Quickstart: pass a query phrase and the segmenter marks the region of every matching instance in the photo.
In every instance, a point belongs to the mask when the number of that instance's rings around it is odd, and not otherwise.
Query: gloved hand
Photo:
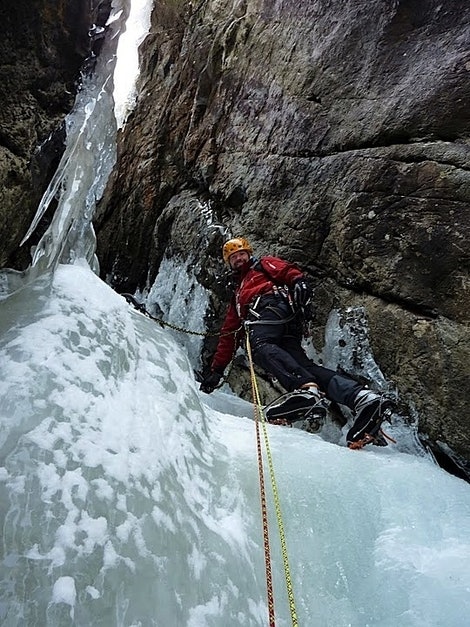
[[[223,376],[222,374],[214,371],[212,371],[207,375],[206,375],[200,385],[200,390],[208,394],[212,393],[216,388],[219,384]]]
[[[312,297],[312,291],[306,280],[302,278],[296,280],[293,289],[293,298],[294,304],[297,308],[301,308],[306,306],[310,301]]]

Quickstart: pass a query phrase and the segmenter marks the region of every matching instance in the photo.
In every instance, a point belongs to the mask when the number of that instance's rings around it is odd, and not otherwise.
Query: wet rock
[[[64,117],[71,109],[80,80],[80,69],[85,58],[99,50],[100,44],[99,37],[90,37],[89,31],[94,22],[104,24],[109,13],[110,0],[59,0],[2,0],[0,11],[0,53],[2,61],[0,65],[0,235],[2,242],[0,267],[24,268],[30,262],[29,249],[34,240],[18,250],[19,243],[26,232],[41,196],[57,165],[63,150],[64,129],[63,124]]]

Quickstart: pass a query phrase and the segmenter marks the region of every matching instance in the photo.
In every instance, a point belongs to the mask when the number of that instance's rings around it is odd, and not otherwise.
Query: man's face
[[[229,263],[232,270],[236,270],[240,269],[243,265],[249,261],[250,257],[248,251],[241,250],[231,254],[229,257]]]

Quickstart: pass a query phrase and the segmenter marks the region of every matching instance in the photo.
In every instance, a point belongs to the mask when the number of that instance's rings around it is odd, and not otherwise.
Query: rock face
[[[80,70],[84,59],[99,48],[99,34],[90,38],[89,32],[93,25],[104,24],[109,13],[110,0],[2,0],[0,11],[0,53],[2,61],[0,65],[0,236],[2,243],[0,258],[0,266],[23,268],[30,262],[29,249],[33,241],[19,251],[19,243],[27,230],[43,192],[56,167],[62,153],[64,136],[63,119],[72,107],[79,82]]]
[[[377,362],[410,411],[419,413],[419,427],[436,452],[447,451],[465,470],[470,460],[470,431],[467,402],[470,397],[469,265],[470,205],[469,97],[470,93],[470,5],[462,0],[406,0],[310,1],[274,0],[207,0],[196,4],[156,0],[151,33],[141,48],[142,70],[139,101],[120,138],[119,162],[97,216],[98,251],[103,273],[117,289],[129,291],[152,283],[164,254],[195,263],[200,281],[213,291],[213,315],[219,316],[225,296],[219,248],[227,235],[246,235],[260,254],[277,254],[302,264],[316,284],[317,316],[313,337],[321,350],[323,328],[332,308],[360,305],[368,312],[371,345]]]

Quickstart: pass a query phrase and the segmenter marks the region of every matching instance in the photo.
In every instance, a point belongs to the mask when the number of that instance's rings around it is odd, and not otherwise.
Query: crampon
[[[348,442],[348,448],[355,450],[362,449],[368,444],[372,444],[378,446],[387,446],[387,440],[391,442],[396,444],[396,440],[387,434],[380,428],[375,434],[366,433],[362,439],[352,442]]]

